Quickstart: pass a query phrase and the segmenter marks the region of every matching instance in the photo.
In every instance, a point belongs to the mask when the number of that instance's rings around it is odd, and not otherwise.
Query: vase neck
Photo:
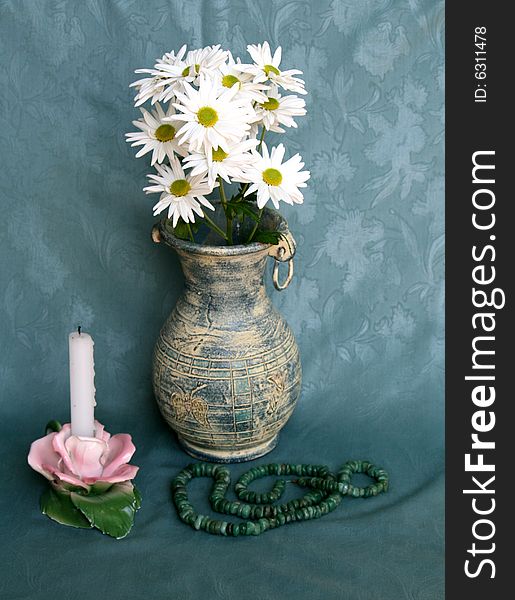
[[[227,300],[231,298],[237,300],[243,297],[250,297],[260,294],[264,288],[263,275],[267,257],[267,249],[247,254],[227,256],[221,255],[212,255],[188,253],[179,251],[182,268],[185,278],[186,288],[191,292],[208,293],[212,296],[220,296]]]

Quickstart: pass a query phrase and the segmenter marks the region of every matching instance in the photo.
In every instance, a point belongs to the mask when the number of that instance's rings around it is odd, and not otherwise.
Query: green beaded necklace
[[[182,521],[196,530],[202,530],[210,534],[236,537],[240,535],[258,535],[268,530],[293,522],[320,518],[336,509],[345,495],[367,498],[388,491],[388,473],[367,461],[349,461],[335,474],[331,473],[327,466],[303,464],[271,464],[254,467],[240,477],[234,488],[239,500],[235,501],[226,500],[225,495],[231,482],[229,470],[221,465],[201,463],[192,463],[182,470],[172,481],[173,500],[179,516]],[[195,477],[211,477],[214,481],[209,497],[210,505],[215,512],[228,515],[233,515],[245,520],[239,523],[212,519],[208,516],[196,513],[188,499],[187,485]],[[297,485],[311,489],[302,497],[282,504],[272,504],[281,498],[286,486],[287,480],[281,479],[276,481],[269,493],[258,493],[248,490],[249,484],[255,480],[272,475],[286,476],[295,475],[300,478],[293,481]],[[351,485],[350,480],[353,473],[364,473],[376,482],[364,488]]]

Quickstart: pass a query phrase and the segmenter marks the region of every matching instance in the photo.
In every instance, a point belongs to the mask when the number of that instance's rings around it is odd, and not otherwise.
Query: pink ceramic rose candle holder
[[[136,511],[141,507],[141,495],[132,482],[140,467],[128,464],[136,449],[129,434],[110,435],[99,422],[95,420],[95,438],[72,435],[70,423],[62,425],[54,420],[47,427],[47,435],[33,442],[28,457],[28,464],[50,481],[50,487],[42,495],[40,504],[42,513],[59,523],[80,528],[96,528],[106,534],[119,539],[125,537],[132,528]]]

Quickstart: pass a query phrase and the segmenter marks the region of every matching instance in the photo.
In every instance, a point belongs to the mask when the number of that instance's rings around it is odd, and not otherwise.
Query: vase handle
[[[285,231],[282,237],[277,245],[273,245],[268,254],[274,258],[274,264],[272,276],[274,286],[279,292],[287,288],[291,281],[294,273],[294,265],[293,260],[296,250],[296,243],[292,235],[289,231]],[[286,262],[288,263],[288,273],[286,278],[283,283],[279,283],[279,263]]]
[[[152,241],[155,243],[160,243],[161,241],[161,233],[158,224],[155,224],[152,229],[151,234]]]

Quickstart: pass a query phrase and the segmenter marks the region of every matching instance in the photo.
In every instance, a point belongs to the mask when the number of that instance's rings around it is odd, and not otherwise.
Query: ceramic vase
[[[292,332],[284,318],[272,304],[264,284],[265,268],[269,260],[274,260],[273,279],[276,289],[284,289],[292,278],[295,243],[284,220],[275,211],[265,210],[262,221],[264,227],[281,230],[284,235],[278,245],[255,243],[232,246],[194,243],[176,238],[166,219],[155,226],[152,234],[155,242],[164,242],[175,250],[180,260],[185,280],[184,290],[160,332],[153,355],[153,389],[160,411],[186,451],[195,458],[217,462],[240,462],[263,456],[276,446],[279,432],[291,415],[299,396],[301,384],[301,366],[298,348]],[[279,280],[279,265],[285,262],[288,274],[283,284]]]

